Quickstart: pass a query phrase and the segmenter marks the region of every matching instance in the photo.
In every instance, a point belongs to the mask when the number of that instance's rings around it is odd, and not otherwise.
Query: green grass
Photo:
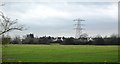
[[[6,45],[4,46],[3,47],[3,62],[118,62],[118,46],[102,46],[86,45]]]
[[[0,63],[2,63],[2,45],[0,41]]]

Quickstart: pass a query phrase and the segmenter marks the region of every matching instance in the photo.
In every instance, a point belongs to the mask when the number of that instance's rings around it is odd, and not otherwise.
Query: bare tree
[[[0,11],[0,17],[1,15],[0,19],[1,17],[0,22],[0,35],[1,35],[10,31],[16,30],[20,30],[21,31],[25,29],[24,26],[25,25],[18,25],[18,24],[17,20],[19,19],[11,20],[11,18],[7,17],[3,14],[4,13]]]
[[[88,34],[86,33],[84,33],[80,35],[80,38],[87,38],[88,36]]]

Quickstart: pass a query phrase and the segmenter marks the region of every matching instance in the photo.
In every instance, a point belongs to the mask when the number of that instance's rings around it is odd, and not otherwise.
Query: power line
[[[83,28],[82,27],[83,24],[81,24],[82,21],[86,21],[85,20],[79,19],[75,19],[72,21],[76,21],[78,22],[74,25],[76,25],[75,32],[76,30],[75,38],[79,38],[82,33]]]

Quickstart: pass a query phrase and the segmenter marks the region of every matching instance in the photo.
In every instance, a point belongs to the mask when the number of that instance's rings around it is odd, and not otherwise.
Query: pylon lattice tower
[[[82,33],[83,28],[82,27],[83,24],[81,24],[82,21],[86,21],[81,19],[80,19],[76,19],[72,21],[77,21],[76,25],[75,23],[76,27],[75,29],[76,31],[75,38],[78,38],[76,39],[80,38],[80,37]]]

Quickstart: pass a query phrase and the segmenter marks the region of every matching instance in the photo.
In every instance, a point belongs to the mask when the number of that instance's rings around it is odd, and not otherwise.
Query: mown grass
[[[103,46],[87,45],[6,45],[4,46],[3,47],[3,62],[118,62],[118,46]]]

